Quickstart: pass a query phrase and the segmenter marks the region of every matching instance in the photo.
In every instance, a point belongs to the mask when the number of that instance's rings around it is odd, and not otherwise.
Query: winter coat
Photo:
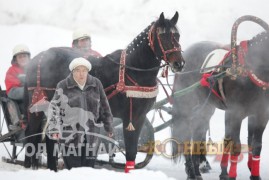
[[[89,135],[89,133],[87,132],[100,134],[100,123],[103,123],[104,127],[107,132],[112,132],[113,130],[112,125],[113,117],[102,85],[100,80],[90,75],[88,75],[86,83],[82,91],[71,74],[67,78],[59,82],[57,85],[56,91],[50,106],[49,110],[52,114],[49,113],[49,130],[53,130],[58,129],[60,132],[60,143],[64,143],[67,147],[71,144],[77,147],[79,143],[88,142],[91,146],[93,143],[97,143],[98,137],[95,135]],[[86,133],[86,136],[83,134]]]
[[[17,100],[22,100],[24,96],[24,89],[23,84],[20,79],[19,76],[24,74],[24,69],[19,66],[18,64],[14,63],[13,63],[11,67],[8,70],[6,74],[5,80],[6,88],[7,95],[12,99]]]

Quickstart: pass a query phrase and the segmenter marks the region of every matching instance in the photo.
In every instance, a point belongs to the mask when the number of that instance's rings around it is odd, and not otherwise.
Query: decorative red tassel
[[[259,176],[260,174],[260,156],[254,156],[253,155],[252,160],[251,175],[254,176]]]
[[[125,173],[129,173],[129,171],[135,169],[135,161],[127,161],[125,167]]]
[[[237,168],[238,156],[239,155],[235,156],[232,155],[230,159],[231,163],[229,174],[229,177],[234,178],[236,178],[237,174]]]

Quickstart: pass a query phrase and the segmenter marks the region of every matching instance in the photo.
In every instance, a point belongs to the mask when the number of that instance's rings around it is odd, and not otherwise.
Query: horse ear
[[[164,25],[164,20],[165,20],[163,11],[160,15],[159,20],[160,25]]]
[[[178,15],[179,17],[177,10],[173,18],[170,20],[171,24],[173,24],[175,26],[178,20]]]

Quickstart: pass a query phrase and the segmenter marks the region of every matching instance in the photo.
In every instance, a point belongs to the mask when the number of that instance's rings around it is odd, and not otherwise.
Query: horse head
[[[177,26],[176,28],[176,24],[178,20],[178,12],[176,12],[174,16],[170,19],[165,19],[164,15],[162,12],[159,18],[151,27],[149,33],[149,43],[152,50],[158,58],[163,60],[170,65],[170,66],[174,72],[181,71],[184,66],[185,62],[182,56],[181,51],[181,47],[179,43],[179,41],[180,35]]]

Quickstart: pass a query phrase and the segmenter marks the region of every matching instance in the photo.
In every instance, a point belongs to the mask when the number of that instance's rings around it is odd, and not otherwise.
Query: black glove
[[[25,83],[26,75],[24,74],[20,74],[19,73],[18,78],[23,86]]]

